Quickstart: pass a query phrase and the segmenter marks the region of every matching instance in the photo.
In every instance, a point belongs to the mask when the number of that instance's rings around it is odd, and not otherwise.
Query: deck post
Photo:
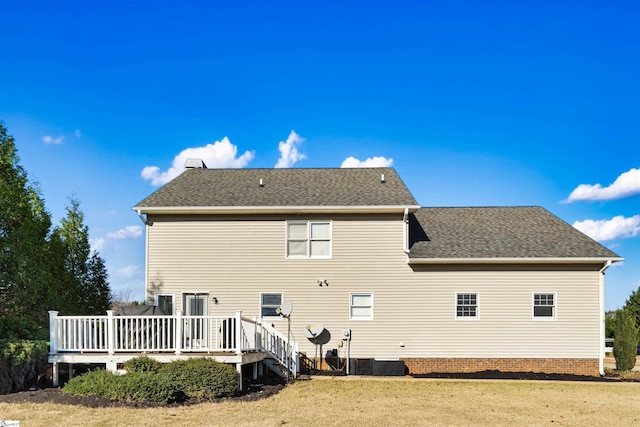
[[[176,310],[176,315],[175,320],[176,324],[175,327],[175,354],[181,354],[182,332],[182,328],[183,324],[182,319],[182,310]]]
[[[107,324],[107,347],[109,355],[113,355],[115,347],[115,329],[113,314],[114,316],[114,310],[107,310],[107,317],[108,315]]]
[[[59,376],[58,363],[59,362],[55,361],[52,364],[52,383],[53,387],[58,387],[59,383]]]
[[[49,337],[50,345],[49,354],[51,355],[56,354],[57,350],[57,337],[59,336],[56,325],[56,320],[58,311],[52,310],[49,313]],[[58,363],[55,359],[52,363],[52,383],[54,387],[57,387],[59,383],[59,378]]]
[[[57,337],[58,335],[56,325],[56,319],[59,312],[54,310],[49,311],[49,328],[50,332],[49,336],[50,344],[49,354],[55,354],[57,351]]]
[[[235,342],[236,340],[236,354],[240,355],[241,353],[242,355],[242,328],[241,311],[237,311],[236,314],[236,326],[235,331],[236,337]]]
[[[243,390],[243,386],[242,369],[242,363],[238,363],[237,362],[236,367],[238,374],[238,390],[239,392]]]

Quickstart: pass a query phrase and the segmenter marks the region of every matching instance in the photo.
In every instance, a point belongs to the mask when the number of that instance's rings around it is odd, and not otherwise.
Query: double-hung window
[[[174,294],[165,294],[157,293],[156,296],[156,305],[167,315],[173,315],[174,305]]]
[[[261,317],[273,317],[278,316],[276,309],[281,306],[282,302],[282,293],[262,293],[261,296]]]
[[[456,318],[462,319],[467,318],[473,319],[478,317],[478,297],[476,293],[456,293]]]
[[[331,258],[331,244],[332,226],[330,221],[289,221],[287,224],[287,237],[286,252],[287,258]]]
[[[541,318],[554,319],[556,315],[556,299],[554,293],[533,293],[533,318]]]
[[[373,320],[373,293],[350,293],[350,320]]]

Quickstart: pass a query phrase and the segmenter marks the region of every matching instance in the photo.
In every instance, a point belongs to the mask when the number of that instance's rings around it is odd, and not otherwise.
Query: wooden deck
[[[179,312],[170,316],[117,316],[110,309],[105,316],[58,316],[58,312],[50,310],[50,349],[48,361],[53,365],[53,385],[59,384],[58,364],[103,364],[109,370],[116,372],[119,365],[132,358],[145,355],[164,363],[194,357],[209,357],[220,362],[234,365],[239,373],[241,390],[242,384],[242,365],[253,364],[254,378],[262,372],[262,361],[274,361],[269,366],[285,367],[287,377],[295,377],[299,371],[299,357],[296,343],[288,343],[287,338],[269,324],[257,319],[243,318],[240,311],[231,316],[184,316]]]

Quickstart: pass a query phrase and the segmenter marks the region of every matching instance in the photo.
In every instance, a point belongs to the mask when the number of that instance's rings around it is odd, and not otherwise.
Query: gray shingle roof
[[[541,207],[464,207],[462,208],[421,208],[411,217],[412,239],[413,243],[410,254],[411,260],[445,258],[455,259],[473,258],[619,258],[616,254]]]
[[[376,206],[418,206],[416,201],[393,168],[359,168],[309,169],[293,168],[291,169],[189,169],[139,203],[134,209],[174,207],[245,207],[307,207],[311,206],[332,207]],[[381,183],[381,174],[384,174],[385,182]],[[261,179],[264,186],[259,185]]]

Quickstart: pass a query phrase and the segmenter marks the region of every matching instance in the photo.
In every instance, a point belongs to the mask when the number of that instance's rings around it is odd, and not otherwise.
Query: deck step
[[[275,373],[282,378],[287,378],[287,368],[281,364],[276,360],[271,358],[267,358],[263,360],[263,361],[266,366]]]

